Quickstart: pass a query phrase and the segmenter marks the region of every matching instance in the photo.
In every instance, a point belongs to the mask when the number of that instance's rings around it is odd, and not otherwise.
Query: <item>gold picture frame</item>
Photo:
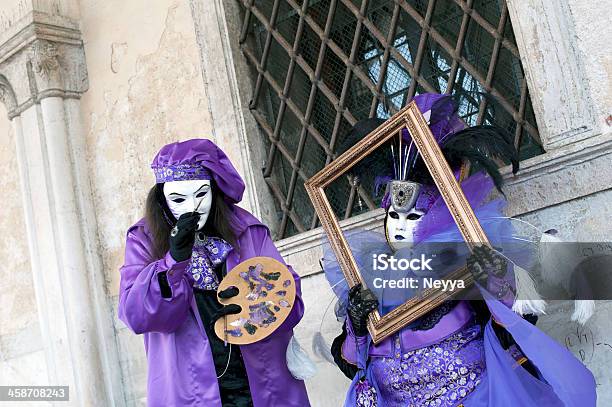
[[[407,128],[448,208],[470,250],[477,244],[491,245],[468,202],[431,131],[422,113],[413,101],[371,133],[334,160],[306,182],[305,187],[311,200],[349,287],[359,283],[364,283],[348,243],[343,234],[338,220],[323,190],[341,176],[403,129]],[[458,291],[452,293],[434,289],[423,290],[419,297],[410,299],[383,316],[377,311],[370,313],[368,325],[373,342],[377,344],[387,337],[439,305]],[[463,280],[467,288],[473,284],[473,277],[465,267],[447,275],[446,280]]]

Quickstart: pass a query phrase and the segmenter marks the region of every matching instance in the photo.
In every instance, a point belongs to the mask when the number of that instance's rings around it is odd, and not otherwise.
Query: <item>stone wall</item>
[[[583,101],[578,100],[573,103],[581,103],[592,104],[595,118],[595,125],[599,134],[611,131],[612,121],[612,56],[609,51],[610,25],[607,18],[602,18],[602,14],[608,13],[612,8],[612,0],[604,0],[596,3],[582,0],[568,0],[570,18],[574,21],[575,30],[573,34],[578,52],[577,58],[589,83],[589,97]]]

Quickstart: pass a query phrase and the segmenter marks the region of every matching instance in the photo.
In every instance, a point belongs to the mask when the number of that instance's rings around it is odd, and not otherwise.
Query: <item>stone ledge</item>
[[[55,42],[71,44],[81,44],[81,35],[78,24],[69,18],[56,15],[51,15],[37,11],[31,11],[19,20],[0,35],[0,63],[3,62],[37,39],[43,39]]]
[[[559,170],[560,165],[569,162],[574,163],[587,161],[592,158],[591,154],[612,154],[612,132],[586,138],[565,146],[525,160],[520,162],[520,169],[517,175],[511,174],[511,166],[504,166],[500,170],[506,181],[507,186],[519,183],[540,175],[542,171],[550,172]]]
[[[285,257],[315,247],[320,246],[324,237],[323,227],[319,227],[309,231],[274,242]],[[359,228],[369,230],[377,228],[382,226],[384,217],[384,209],[377,209],[339,222],[343,230],[348,231]]]
[[[502,169],[502,173],[506,181],[506,191],[509,203],[506,213],[510,216],[521,215],[605,190],[612,188],[612,132],[588,138],[527,160],[521,163],[522,167],[516,176],[512,175],[509,166]]]

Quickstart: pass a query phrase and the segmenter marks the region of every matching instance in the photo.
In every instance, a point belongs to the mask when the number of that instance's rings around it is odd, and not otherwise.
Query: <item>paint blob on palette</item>
[[[233,286],[239,288],[239,294],[229,299],[218,299],[222,304],[226,305],[232,303],[239,305],[242,311],[238,314],[230,315],[217,321],[215,325],[215,331],[220,338],[235,344],[246,344],[255,342],[266,337],[279,327],[292,309],[296,293],[295,282],[292,274],[285,265],[272,258],[266,257],[256,257],[247,260],[234,267],[225,277],[219,287],[218,292]]]

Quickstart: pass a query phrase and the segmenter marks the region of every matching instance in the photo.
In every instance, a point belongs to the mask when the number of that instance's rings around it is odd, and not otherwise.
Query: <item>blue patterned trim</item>
[[[200,165],[182,164],[181,165],[157,167],[153,167],[153,169],[157,183],[188,180],[209,180],[213,178],[209,170]]]

